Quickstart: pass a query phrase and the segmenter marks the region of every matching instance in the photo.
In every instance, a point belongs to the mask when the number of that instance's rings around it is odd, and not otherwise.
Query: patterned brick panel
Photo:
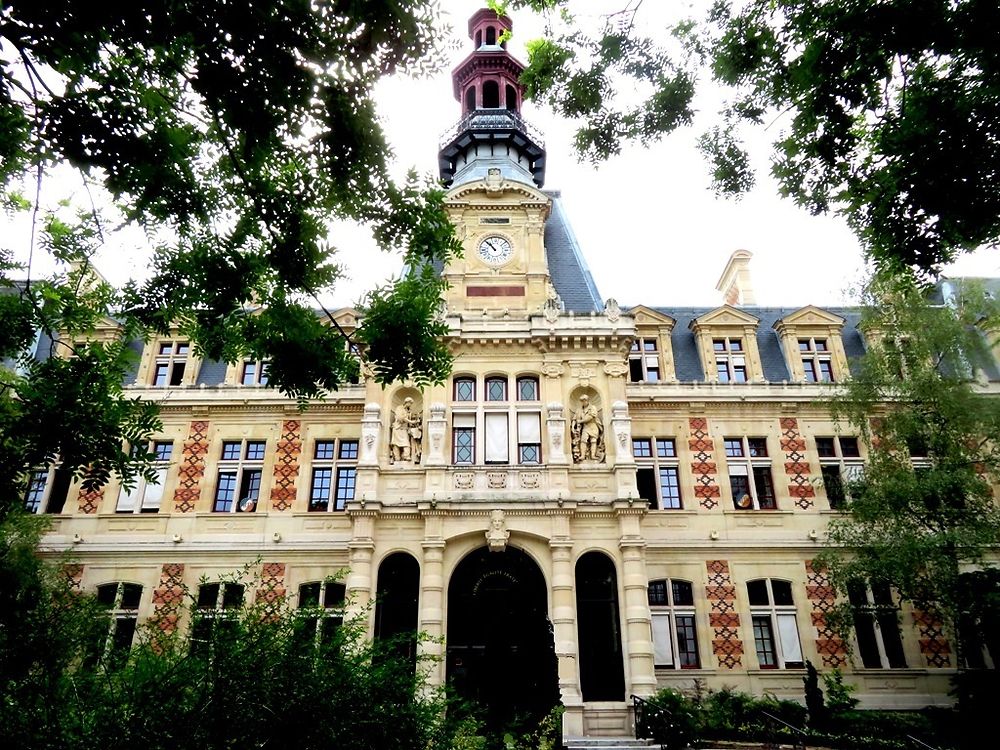
[[[285,585],[286,564],[272,562],[263,564],[261,580],[256,595],[256,601],[261,604],[266,616],[275,613],[285,599],[287,592]]]
[[[208,432],[210,423],[206,421],[192,421],[190,427],[189,437],[184,444],[182,457],[178,473],[178,486],[174,493],[174,503],[175,511],[179,513],[188,513],[193,511],[200,495],[200,482],[205,470],[205,457],[209,449]]]
[[[72,563],[66,563],[62,565],[62,573],[67,583],[68,587],[71,591],[78,592],[82,590],[82,582],[84,567],[82,564]]]
[[[824,667],[839,668],[847,665],[847,649],[844,642],[827,623],[827,613],[836,605],[836,594],[825,571],[812,560],[806,560],[805,565],[807,577],[807,596],[811,606],[811,615],[812,623],[816,630],[816,651],[821,656]]]
[[[159,584],[153,595],[153,614],[149,621],[165,634],[171,634],[177,629],[181,608],[187,592],[183,582],[184,565],[177,563],[162,565]]]
[[[805,442],[801,435],[795,418],[783,418],[779,421],[782,436],[780,442],[781,448],[785,455],[784,469],[789,481],[788,490],[796,506],[804,511],[811,508],[814,504],[812,499],[815,495],[815,490],[809,478],[810,467],[805,458]]]
[[[706,588],[706,596],[710,604],[709,623],[713,630],[712,648],[721,669],[734,669],[742,666],[743,644],[739,636],[740,617],[736,610],[736,592],[730,576],[728,562],[723,560],[710,560],[706,562],[708,574],[708,584]]]
[[[925,612],[917,610],[912,615],[919,632],[919,644],[921,653],[929,667],[942,668],[951,666],[950,645],[946,637],[943,623],[936,612]]]
[[[79,512],[83,514],[93,514],[97,513],[104,496],[104,486],[95,490],[83,491],[79,492],[78,505]]]
[[[284,511],[291,509],[296,493],[296,481],[299,471],[299,457],[302,451],[301,424],[298,420],[287,420],[283,422],[281,437],[277,444],[274,472],[274,481],[271,493],[271,508],[276,511]]]
[[[707,510],[712,510],[718,506],[721,495],[721,491],[716,479],[717,466],[714,460],[714,443],[709,436],[707,419],[703,418],[689,418],[690,436],[688,444],[694,459],[691,465],[695,489],[695,495],[698,499],[701,506]]]

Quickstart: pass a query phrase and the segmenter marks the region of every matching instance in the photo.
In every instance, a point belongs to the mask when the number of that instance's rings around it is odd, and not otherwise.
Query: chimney
[[[736,250],[730,257],[715,288],[722,293],[724,303],[734,306],[752,306],[756,303],[750,275],[749,262],[753,254],[746,250]]]

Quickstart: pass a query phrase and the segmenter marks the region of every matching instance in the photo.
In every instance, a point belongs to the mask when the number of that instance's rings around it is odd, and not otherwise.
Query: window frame
[[[134,488],[131,492],[127,492],[124,486],[120,488],[115,510],[115,514],[146,514],[159,513],[162,508],[162,503],[167,477],[173,458],[174,440],[152,440],[147,443],[146,452],[155,457],[152,463],[153,470],[160,479],[159,483],[151,483],[141,476],[136,477],[136,483]],[[160,493],[155,504],[147,504],[148,491],[150,487],[156,487]],[[128,505],[122,501],[127,498],[131,500],[131,508],[122,506]]]
[[[660,356],[659,341],[657,336],[640,336],[632,341],[628,357],[629,373],[629,383],[657,383],[662,382],[662,362]]]
[[[901,607],[888,584],[878,584],[874,587],[868,582],[854,581],[848,587],[848,600],[851,606],[855,660],[857,669],[908,669],[899,617]],[[862,623],[869,638],[863,639],[860,633]],[[878,663],[865,663],[872,656],[876,657]],[[897,650],[895,654],[890,653],[889,645],[895,645]],[[872,645],[875,649],[874,653],[869,649]],[[893,636],[886,634],[888,629]]]
[[[26,512],[39,515],[44,514],[58,515],[66,512],[65,507],[72,484],[72,476],[70,472],[62,468],[61,462],[58,461],[48,466],[31,470],[28,475],[26,488],[22,498]],[[54,498],[59,502],[53,503]]]
[[[768,577],[747,580],[745,587],[751,620],[751,632],[754,642],[754,647],[759,669],[767,670],[805,669],[805,656],[802,649],[802,639],[799,631],[798,614],[792,589],[792,580]],[[790,654],[785,654],[791,645],[785,641],[789,633],[781,629],[780,622],[794,623],[795,648],[798,652],[799,659],[789,659]],[[767,600],[767,604],[751,603],[750,584],[764,581]],[[774,581],[787,585],[790,603],[786,604],[776,604],[777,598],[774,593]],[[774,664],[765,664],[761,656],[761,643],[765,638],[769,640],[769,645],[774,657]],[[761,626],[767,622],[767,633]]]
[[[217,464],[216,479],[212,508],[212,513],[253,513],[258,510],[264,493],[264,465],[267,453],[267,441],[247,438],[236,440],[223,440],[221,444],[220,457]],[[232,487],[232,498],[225,500],[220,497],[222,490],[222,479],[224,474],[236,476]],[[239,459],[226,458],[226,447],[236,444],[240,444]],[[260,457],[250,457],[250,448],[254,444],[263,446]],[[253,486],[253,472],[257,472],[256,497],[250,497]],[[240,507],[246,499],[253,499],[252,507],[244,508]],[[249,478],[250,484],[249,489],[245,484]],[[230,507],[219,507],[225,503]]]
[[[767,511],[778,510],[777,494],[772,471],[772,463],[766,437],[744,436],[737,437],[724,437],[723,442],[733,508],[738,511]],[[748,491],[737,496],[735,477],[745,477]],[[732,443],[739,443],[740,454],[733,453]],[[762,456],[759,451],[761,444],[765,452]],[[743,498],[749,496],[749,503],[744,503]],[[763,490],[769,488],[770,498]]]
[[[345,511],[347,504],[355,499],[357,484],[357,464],[361,441],[355,438],[321,438],[314,441],[313,454],[310,470],[310,481],[307,508],[308,512],[336,512]],[[329,472],[326,496],[321,505],[317,498],[317,482],[320,472]],[[320,448],[327,445],[333,445],[331,456],[320,455]]]
[[[711,341],[715,370],[716,382],[723,383],[748,383],[750,379],[750,371],[748,357],[748,352],[743,336],[727,336],[712,336]],[[721,377],[725,370],[725,378]],[[736,377],[739,373],[743,378]],[[723,348],[718,348],[721,343]]]
[[[524,467],[538,467],[544,462],[540,381],[536,375],[519,375],[513,378],[515,393],[510,392],[512,376],[494,373],[483,377],[482,398],[474,401],[454,400],[451,409],[451,465],[455,466]],[[458,381],[472,383],[472,393],[478,393],[472,377],[463,376],[453,379],[453,397],[458,395]],[[534,399],[521,399],[521,385],[525,382],[532,382]],[[491,387],[502,382],[502,399],[489,399]]]
[[[268,384],[268,372],[270,364],[270,360],[248,359],[242,360],[240,368],[238,383],[243,386],[254,387],[266,387]],[[248,368],[253,367],[253,371],[250,375],[248,383]]]
[[[634,437],[632,441],[633,456],[636,462],[637,484],[641,496],[642,487],[646,485],[648,480],[640,480],[640,472],[651,470],[656,497],[651,498],[641,498],[650,501],[650,510],[665,510],[672,511],[684,509],[683,493],[681,488],[680,463],[676,437],[653,437]],[[666,498],[664,491],[664,474],[674,476],[674,497]]]
[[[140,584],[123,581],[114,581],[98,585],[95,590],[95,596],[98,602],[103,605],[100,601],[102,592],[114,586],[115,590],[111,598],[111,602],[105,611],[109,621],[100,648],[99,662],[105,663],[113,656],[118,659],[127,654],[134,644],[136,632],[138,628],[138,616],[145,587]],[[134,607],[124,607],[126,590],[137,594]],[[127,645],[120,642],[119,632],[124,622],[128,633],[128,641]]]
[[[192,612],[193,620],[190,633],[190,648],[192,652],[207,650],[215,636],[217,625],[233,621],[236,613],[242,608],[246,599],[246,585],[232,581],[205,581],[200,583]],[[218,587],[212,604],[202,604],[203,592],[212,587]],[[238,592],[238,598],[234,601],[230,596]]]
[[[831,510],[842,510],[849,499],[846,487],[847,483],[856,480],[863,474],[865,463],[860,451],[860,441],[856,436],[827,435],[819,435],[814,438],[822,482],[826,493],[828,502]],[[828,474],[832,474],[835,469],[839,488],[834,491],[840,495],[836,498],[832,496],[830,491],[831,485],[828,481]],[[857,455],[845,455],[842,439],[853,440],[857,450]],[[833,453],[824,455],[821,446],[827,440],[832,441]]]
[[[298,588],[298,598],[295,613],[304,636],[308,636],[316,648],[332,639],[338,628],[342,626],[346,611],[346,584],[329,578],[318,581],[309,581],[301,583]],[[303,604],[306,587],[317,587],[316,604]],[[334,599],[330,599],[331,592],[335,592]]]
[[[801,335],[796,337],[797,346],[802,365],[804,381],[810,383],[837,383],[833,366],[833,353],[829,343],[829,337],[807,336]],[[819,343],[823,343],[820,349]]]
[[[650,639],[653,644],[654,669],[689,670],[701,668],[701,663],[697,632],[697,614],[694,599],[694,583],[683,579],[664,578],[650,580],[647,586],[647,600],[650,610]],[[655,624],[657,618],[665,619],[669,628],[669,643],[666,644],[670,651],[671,663],[662,663],[658,661],[657,637],[657,628]],[[675,584],[685,585],[691,590],[691,604],[676,604]],[[654,602],[653,584],[663,584],[666,603]],[[680,634],[682,618],[685,622],[683,628],[691,637],[685,639],[685,647],[682,652]],[[683,663],[693,656],[693,663]]]
[[[155,342],[155,350],[152,365],[152,372],[151,385],[155,387],[175,387],[183,385],[188,366],[191,360],[191,348],[190,341],[183,339],[171,338],[167,340],[159,340]],[[161,383],[161,367],[163,376]],[[166,352],[165,347],[169,348]]]

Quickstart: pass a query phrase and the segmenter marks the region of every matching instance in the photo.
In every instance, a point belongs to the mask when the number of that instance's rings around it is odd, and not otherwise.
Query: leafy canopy
[[[0,183],[6,212],[30,212],[30,230],[0,250],[0,358],[17,367],[4,371],[0,403],[0,496],[8,502],[25,470],[61,455],[64,466],[94,486],[113,469],[130,481],[137,468],[121,450],[122,440],[140,441],[158,426],[150,408],[129,400],[119,385],[135,366],[128,342],[160,333],[189,337],[199,355],[233,362],[245,357],[270,361],[270,385],[299,400],[319,396],[357,377],[357,355],[366,356],[377,380],[438,381],[446,375],[450,361],[438,334],[436,303],[444,282],[435,274],[417,273],[388,284],[363,300],[361,327],[349,337],[322,307],[322,300],[343,272],[327,239],[329,222],[340,218],[369,224],[383,249],[402,251],[407,268],[423,269],[460,249],[436,185],[411,175],[400,185],[389,175],[389,152],[372,97],[373,86],[384,76],[403,72],[420,76],[441,65],[437,4],[431,0],[402,4],[387,2],[310,3],[299,0],[153,0],[123,4],[44,0],[0,5]],[[91,271],[89,261],[119,224],[143,227],[154,250],[148,279],[114,290]],[[80,214],[49,199],[51,172],[78,173],[93,200]],[[17,267],[12,259],[44,255],[58,262],[60,273],[41,279],[30,261]],[[43,363],[31,362],[40,332]],[[96,210],[104,195],[114,202],[115,210]]]
[[[991,488],[1000,478],[1000,402],[978,381],[983,367],[994,367],[989,344],[995,340],[1000,310],[979,285],[969,281],[946,286],[943,304],[930,304],[928,290],[902,274],[889,279],[877,278],[869,289],[862,325],[875,343],[860,362],[860,369],[831,404],[835,416],[863,438],[869,453],[863,477],[849,483],[845,514],[829,522],[829,545],[822,557],[830,569],[833,582],[843,592],[856,580],[890,582],[903,599],[926,611],[937,611],[954,627],[969,604],[962,595],[962,576],[972,567],[991,565],[989,555],[1000,543],[1000,512]]]
[[[496,5],[502,9],[526,7],[549,14],[545,38],[528,43],[529,64],[523,78],[527,94],[580,121],[575,145],[582,156],[598,161],[618,153],[625,141],[651,142],[692,122],[698,87],[721,87],[728,97],[700,142],[720,193],[739,195],[754,185],[754,175],[743,141],[748,129],[758,129],[774,140],[770,167],[782,194],[814,213],[835,212],[845,217],[877,263],[896,261],[930,272],[964,250],[996,245],[1000,236],[1000,196],[994,188],[1000,175],[1000,58],[994,32],[1000,19],[1000,7],[989,0],[750,0],[738,3],[716,0],[700,20],[685,20],[651,31],[642,0],[622,1],[596,34],[585,34],[578,27],[593,8],[563,0],[511,0]]]

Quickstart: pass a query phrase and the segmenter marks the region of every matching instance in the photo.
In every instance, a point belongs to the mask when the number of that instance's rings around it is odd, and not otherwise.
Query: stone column
[[[623,561],[623,579],[626,645],[628,656],[629,693],[641,696],[651,695],[656,689],[656,682],[651,634],[651,621],[647,595],[648,584],[644,550],[647,543],[641,538],[623,536],[620,545]]]
[[[566,422],[563,411],[563,405],[558,402],[551,402],[547,406],[548,460],[548,465],[564,465],[568,463],[565,446]]]
[[[372,604],[374,586],[372,564],[374,548],[373,533],[375,510],[351,509],[353,525],[353,535],[348,545],[349,551],[349,571],[346,582],[346,618],[363,617],[367,622],[366,634],[371,636],[374,612]]]
[[[418,630],[430,637],[418,643],[419,655],[433,657],[437,660],[429,665],[427,687],[432,689],[444,683],[445,675],[443,616],[445,590],[443,560],[445,543],[441,536],[442,513],[432,512],[425,516],[425,537],[422,545],[423,551],[419,596],[420,606]]]
[[[429,417],[426,425],[422,461],[422,466],[445,466],[444,448],[447,425],[445,404],[439,403],[431,403],[429,411]]]
[[[568,709],[564,718],[564,736],[583,736],[582,699],[579,683],[578,652],[574,574],[572,559],[573,543],[570,537],[570,513],[564,512],[553,516],[553,534],[550,544],[552,559],[552,594],[551,617],[558,672],[558,681],[562,702]]]

